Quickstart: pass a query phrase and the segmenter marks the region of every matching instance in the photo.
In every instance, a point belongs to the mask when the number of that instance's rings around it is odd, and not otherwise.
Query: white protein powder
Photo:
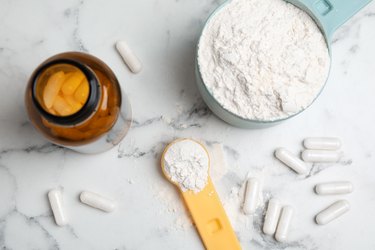
[[[173,143],[171,147],[167,151],[164,156],[164,172],[168,175],[172,182],[177,183],[183,192],[190,190],[195,193],[199,192],[204,189],[207,183],[209,167],[209,158],[207,153],[201,145],[194,141],[187,139]]]
[[[210,19],[203,32],[199,43],[198,56],[198,62],[203,81],[214,98],[227,110],[245,119],[267,121],[280,119],[299,112],[311,104],[322,88],[328,76],[330,64],[329,52],[324,37],[316,24],[308,14],[293,5],[281,0],[232,0]]]

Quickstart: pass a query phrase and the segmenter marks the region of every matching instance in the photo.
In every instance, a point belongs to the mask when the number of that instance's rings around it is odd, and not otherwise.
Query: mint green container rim
[[[305,11],[317,24],[325,38],[329,53],[331,58],[331,43],[334,32],[343,24],[355,14],[373,0],[285,0],[288,2]],[[280,119],[267,121],[246,119],[226,109],[215,99],[207,88],[203,81],[199,66],[198,59],[199,44],[201,40],[202,33],[201,34],[196,49],[195,72],[198,89],[203,99],[209,108],[220,118],[229,124],[237,127],[251,129],[272,127],[299,114],[312,105],[319,96],[327,82],[328,78],[320,91],[310,105],[306,108],[290,116]],[[211,14],[208,18],[202,30],[203,32],[207,24],[215,14],[233,0],[228,0],[222,4],[215,10]]]

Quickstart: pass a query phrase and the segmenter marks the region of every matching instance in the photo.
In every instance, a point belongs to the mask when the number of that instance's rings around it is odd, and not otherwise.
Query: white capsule
[[[341,182],[337,182],[321,183],[316,185],[315,188],[315,192],[320,195],[324,195],[343,194],[347,194],[352,192],[353,190],[353,186],[351,182],[345,181],[339,181]]]
[[[126,64],[133,73],[139,73],[142,69],[142,65],[140,61],[133,52],[125,41],[118,41],[116,44],[116,48]]]
[[[340,158],[340,154],[338,151],[318,150],[304,150],[301,155],[303,160],[306,162],[319,162],[317,163],[323,162],[327,163],[332,162],[338,162]]]
[[[336,150],[340,149],[341,145],[341,142],[339,138],[327,137],[312,137],[304,139],[304,145],[307,149],[324,150]]]
[[[255,212],[258,205],[259,199],[260,185],[258,179],[254,178],[249,178],[247,181],[245,195],[243,207],[243,211],[247,214],[252,214]]]
[[[265,217],[265,219],[263,227],[263,232],[268,235],[272,235],[275,233],[277,225],[279,220],[281,209],[281,205],[279,200],[275,198],[274,198],[270,200],[269,199],[267,211]]]
[[[92,207],[106,212],[110,212],[114,211],[116,207],[116,203],[112,200],[104,197],[98,194],[92,192],[84,191],[80,194],[80,198],[81,202]]]
[[[283,148],[277,148],[275,152],[275,156],[282,162],[289,167],[299,174],[306,174],[309,172],[305,163],[295,156],[289,151]]]
[[[48,192],[48,196],[50,204],[54,217],[55,221],[58,226],[63,226],[67,224],[67,220],[63,207],[63,200],[61,190],[57,189],[53,189]]]
[[[344,200],[339,200],[331,205],[327,208],[320,212],[315,218],[317,224],[322,225],[326,224],[337,218],[350,210],[350,205],[348,201]]]
[[[293,208],[290,206],[284,206],[282,210],[277,228],[275,236],[276,240],[280,242],[285,242],[287,239],[290,225],[294,212]]]

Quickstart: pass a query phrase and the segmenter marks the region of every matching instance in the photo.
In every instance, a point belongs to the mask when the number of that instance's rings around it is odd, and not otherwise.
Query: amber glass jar
[[[121,91],[118,80],[110,68],[99,59],[91,55],[79,52],[68,52],[53,56],[42,63],[34,72],[30,78],[26,92],[25,101],[28,115],[33,125],[45,138],[54,143],[83,153],[97,153],[105,151],[118,144],[125,136],[131,124],[131,108],[127,97]]]

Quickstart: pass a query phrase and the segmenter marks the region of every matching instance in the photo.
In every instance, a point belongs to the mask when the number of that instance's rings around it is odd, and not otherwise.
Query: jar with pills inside
[[[125,136],[131,125],[131,107],[127,97],[121,90],[118,80],[112,70],[101,60],[89,54],[78,52],[68,52],[53,56],[42,63],[33,73],[27,86],[25,99],[27,112],[33,126],[48,140],[55,144],[69,148],[82,153],[98,153],[108,150],[118,144]]]

